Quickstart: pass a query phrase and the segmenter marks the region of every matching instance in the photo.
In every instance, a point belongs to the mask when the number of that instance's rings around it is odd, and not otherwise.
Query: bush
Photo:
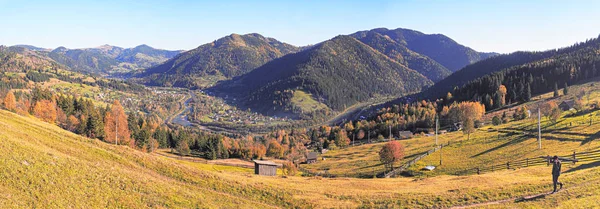
[[[287,161],[283,163],[282,167],[282,171],[284,176],[292,176],[296,175],[297,171],[297,169],[296,165],[289,161]]]
[[[495,126],[502,124],[502,121],[498,116],[494,116],[492,119],[492,124]]]

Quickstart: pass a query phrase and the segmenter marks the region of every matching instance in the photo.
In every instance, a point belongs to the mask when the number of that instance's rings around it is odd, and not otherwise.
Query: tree
[[[8,110],[13,112],[16,111],[16,100],[14,94],[13,95],[12,91],[9,91],[5,97],[4,100],[4,107]]]
[[[541,114],[545,115],[548,119],[548,120],[552,120],[550,119],[552,112],[554,109],[558,109],[558,106],[555,101],[549,101],[545,103],[543,103],[539,106]]]
[[[135,142],[131,138],[131,136],[127,119],[127,116],[124,111],[123,108],[118,100],[115,100],[112,105],[110,111],[106,112],[104,128],[105,133],[106,137],[105,136],[104,140],[109,143],[122,144],[127,145],[131,147],[135,147]]]
[[[569,89],[568,90],[568,85],[566,82],[563,89],[563,95],[568,95]]]
[[[574,109],[578,112],[579,112],[583,111],[585,107],[583,103],[582,99],[575,99],[574,102]]]
[[[279,158],[283,158],[284,154],[284,150],[282,146],[275,140],[271,140],[268,145],[268,147],[266,155],[270,157]]]
[[[347,132],[342,129],[341,129],[336,132],[334,138],[335,136],[335,143],[338,147],[343,148],[349,145],[350,144],[350,140],[349,137],[347,137],[346,133]]]
[[[282,172],[284,176],[292,176],[296,175],[297,171],[297,168],[295,164],[290,161],[285,161],[282,165]]]
[[[528,82],[526,87],[525,91],[526,90],[525,94],[525,98],[524,98],[526,102],[530,101],[532,96],[530,84]]]
[[[380,160],[386,167],[388,169],[393,170],[394,166],[394,163],[400,160],[404,157],[404,147],[397,141],[390,141],[385,144],[379,152]]]
[[[475,132],[476,128],[475,127],[474,120],[471,118],[467,118],[463,123],[463,128],[462,130],[465,135],[466,133],[468,137],[467,140],[471,139],[470,138],[470,134],[474,132]]]
[[[496,126],[501,124],[502,122],[502,121],[497,115],[493,117],[492,120],[492,124]]]
[[[500,85],[498,89],[497,93],[499,96],[499,103],[500,101],[499,107],[503,107],[506,103],[506,99],[507,89],[504,85]]]
[[[54,123],[56,121],[57,115],[56,108],[52,101],[47,100],[43,99],[36,102],[36,103],[33,110],[35,116],[46,122],[50,123]]]
[[[179,140],[179,142],[177,144],[176,149],[179,154],[179,155],[184,156],[190,155],[191,151],[189,147],[188,143],[186,139],[181,139],[183,140]]]
[[[560,108],[556,107],[552,109],[549,115],[549,118],[552,123],[556,123],[557,121],[560,117],[562,113],[562,110]]]
[[[554,88],[554,95],[552,96],[556,97],[554,98],[559,97],[558,85],[555,83]]]

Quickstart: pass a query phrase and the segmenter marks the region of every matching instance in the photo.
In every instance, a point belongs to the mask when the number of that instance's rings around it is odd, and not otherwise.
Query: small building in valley
[[[306,159],[306,163],[309,164],[318,162],[317,161],[317,153],[315,152],[309,152],[307,155]]]
[[[254,160],[255,172],[255,174],[259,175],[270,176],[276,176],[276,175],[278,164],[275,163],[270,161],[256,160]]]
[[[575,104],[574,100],[566,100],[564,101],[559,104],[559,108],[560,108],[564,111],[568,111],[574,109],[574,104]]]
[[[409,131],[400,131],[398,137],[399,135],[399,139],[408,139],[413,137],[413,133]]]

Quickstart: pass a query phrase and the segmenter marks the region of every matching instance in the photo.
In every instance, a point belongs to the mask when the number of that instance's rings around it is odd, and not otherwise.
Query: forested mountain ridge
[[[521,51],[508,54],[500,55],[469,65],[437,83],[433,86],[420,94],[419,98],[425,98],[432,99],[444,96],[449,92],[451,93],[469,83],[482,78],[496,72],[517,68],[524,65],[529,65],[556,57],[565,56],[576,51],[592,47],[597,40],[598,39],[592,39],[582,43],[576,44],[572,46],[554,50],[549,50],[541,52],[523,52]],[[493,85],[496,88],[500,85]]]
[[[434,60],[452,72],[455,72],[465,66],[490,57],[496,55],[496,53],[486,53],[478,52],[468,47],[462,45],[442,34],[425,34],[421,32],[413,30],[400,28],[391,30],[386,28],[378,28],[367,31],[360,31],[351,35],[355,37],[363,37],[370,33],[377,33],[384,36],[405,47],[411,51],[425,56]]]
[[[126,72],[150,67],[161,63],[173,57],[182,51],[174,51],[155,49],[146,45],[141,45],[134,48],[124,48],[106,45],[94,48],[76,49],[68,49],[64,47],[59,47],[47,53],[48,56],[57,62],[77,71],[91,73],[104,74],[108,74],[116,72]]]
[[[554,91],[560,88],[578,83],[584,80],[595,77],[600,76],[598,69],[600,66],[600,37],[581,42],[569,47],[532,54],[543,57],[550,55],[549,57],[540,59],[520,65],[512,66],[486,75],[468,82],[463,86],[452,91],[456,100],[465,100],[469,99],[479,101],[486,105],[487,110],[500,107],[497,101],[500,94],[498,90],[501,85],[506,87],[505,104],[528,101],[532,95]]]
[[[272,38],[268,38],[258,34],[254,33],[244,35],[232,34],[207,44],[202,45],[195,49],[183,53],[171,59],[160,65],[154,66],[135,76],[143,79],[146,84],[152,85],[186,87],[198,87],[197,79],[208,79],[205,77],[216,77],[216,80],[231,78],[248,72],[274,59],[290,53],[297,52],[300,48],[284,43]]]
[[[386,35],[383,35],[374,31],[369,31],[365,32],[360,32],[350,35],[392,59],[422,74],[431,80],[436,82],[450,75],[452,72],[445,67],[428,57],[417,53],[409,49],[403,44],[397,42]]]
[[[350,36],[342,35],[321,43],[309,49],[294,54],[290,54],[270,62],[246,74],[229,81],[220,83],[214,89],[222,92],[244,96],[242,100],[243,105],[266,114],[274,114],[282,112],[293,112],[297,114],[302,110],[289,106],[289,101],[294,95],[294,91],[302,91],[312,94],[313,99],[325,104],[333,110],[342,110],[351,105],[374,97],[385,96],[398,96],[418,92],[423,88],[434,83],[417,72],[397,62]]]

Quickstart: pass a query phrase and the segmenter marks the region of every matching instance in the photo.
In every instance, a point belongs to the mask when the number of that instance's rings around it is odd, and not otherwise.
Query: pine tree
[[[568,95],[568,90],[569,92],[568,88],[568,84],[566,82],[563,89],[563,95]]]
[[[530,101],[532,96],[531,93],[531,88],[529,83],[528,83],[525,89],[526,93],[525,91],[525,98],[524,98],[526,102]]]
[[[555,83],[554,88],[554,95],[553,95],[555,98],[560,96],[559,95],[558,87],[557,83]]]

